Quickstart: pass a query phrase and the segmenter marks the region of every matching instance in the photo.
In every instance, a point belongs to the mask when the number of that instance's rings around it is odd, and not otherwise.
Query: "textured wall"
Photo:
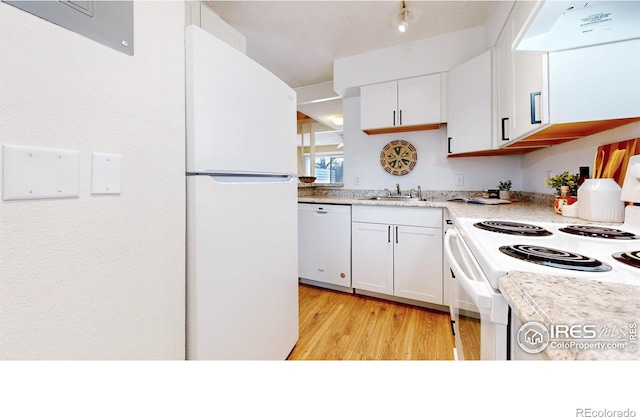
[[[528,191],[549,194],[553,194],[554,190],[544,184],[548,171],[553,175],[567,171],[578,174],[580,166],[589,166],[591,175],[593,172],[593,165],[597,147],[602,145],[640,137],[640,122],[636,122],[610,130],[599,133],[574,141],[544,149],[524,155],[522,163],[523,173],[523,188]]]
[[[8,5],[0,2],[0,143],[80,150],[80,198],[23,202],[0,202],[0,359],[184,359],[184,223],[184,6],[182,2],[135,2],[135,57],[125,55]],[[122,194],[118,196],[90,196],[91,151],[123,154]]]

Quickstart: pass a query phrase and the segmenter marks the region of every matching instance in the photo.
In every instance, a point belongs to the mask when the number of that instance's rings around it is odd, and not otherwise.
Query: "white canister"
[[[586,179],[582,185],[578,188],[578,217],[582,219],[590,221],[609,222],[624,222],[624,202],[620,201],[621,191],[621,187],[611,178],[603,178],[601,179]]]

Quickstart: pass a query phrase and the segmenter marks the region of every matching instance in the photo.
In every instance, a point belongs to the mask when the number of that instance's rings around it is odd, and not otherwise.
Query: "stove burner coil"
[[[636,268],[640,268],[640,250],[635,250],[637,251],[619,252],[615,253],[611,256],[615,259],[621,262]]]
[[[502,246],[498,249],[503,253],[514,258],[537,264],[561,269],[591,272],[605,272],[613,269],[608,264],[601,262],[596,259],[587,257],[582,255],[562,250],[538,246],[517,244],[517,245]]]
[[[552,234],[551,232],[539,226],[529,224],[496,220],[494,221],[489,220],[475,223],[474,226],[481,229],[493,232],[513,235],[530,236],[548,236]]]
[[[639,239],[640,237],[631,233],[616,229],[594,225],[569,225],[569,226],[561,228],[559,230],[566,233],[582,236],[590,237],[603,238],[617,240],[630,240]]]

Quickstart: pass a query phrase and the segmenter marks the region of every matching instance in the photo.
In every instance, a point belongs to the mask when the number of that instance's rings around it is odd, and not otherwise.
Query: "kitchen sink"
[[[397,195],[395,196],[380,196],[364,198],[363,200],[369,200],[388,201],[408,201],[419,200],[418,197],[414,197],[402,195]]]

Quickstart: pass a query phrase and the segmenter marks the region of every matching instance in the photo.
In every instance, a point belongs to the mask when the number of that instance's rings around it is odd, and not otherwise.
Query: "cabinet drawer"
[[[400,225],[442,228],[442,209],[438,208],[408,207],[403,207],[365,206],[354,205],[352,208],[352,221],[357,222],[378,223]]]

